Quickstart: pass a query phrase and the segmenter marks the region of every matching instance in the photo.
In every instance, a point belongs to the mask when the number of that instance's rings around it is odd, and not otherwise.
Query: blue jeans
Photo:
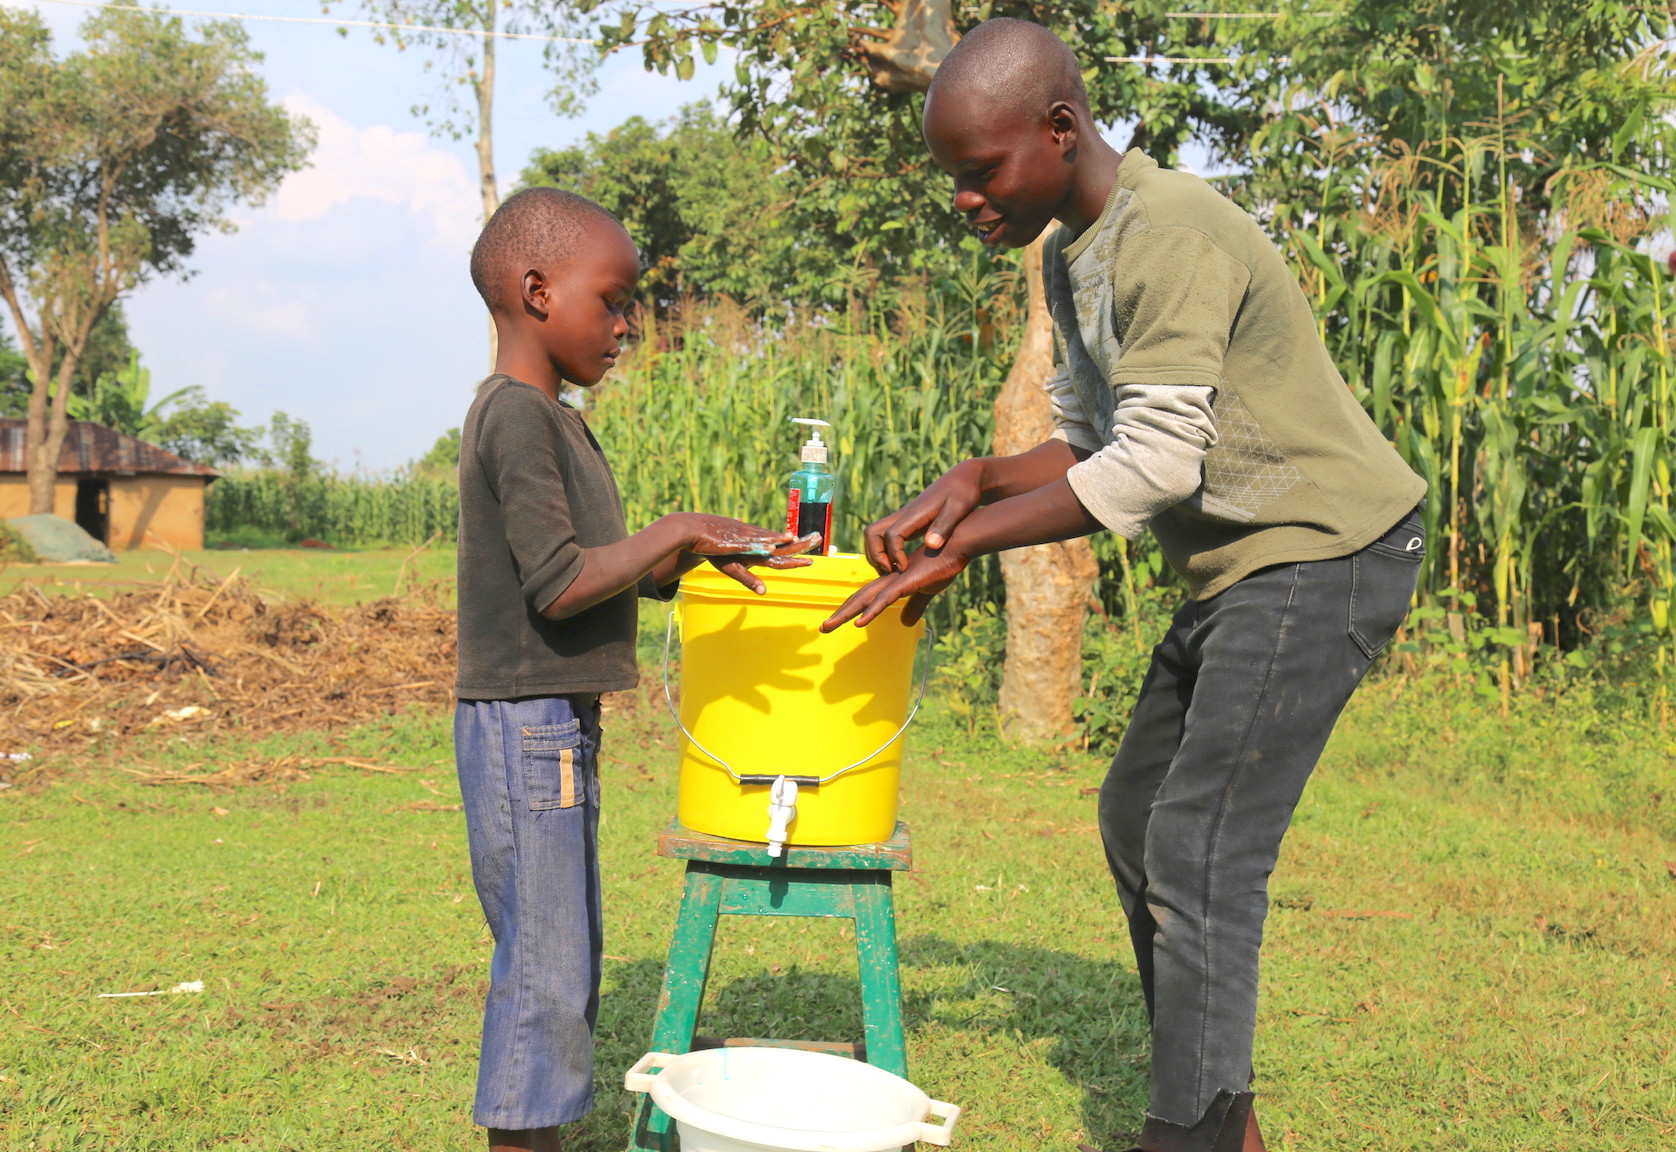
[[[597,1016],[603,937],[597,845],[599,712],[597,696],[560,696],[498,701],[458,701],[455,713],[455,749],[476,890],[495,941],[473,1120],[483,1127],[518,1130],[575,1122],[593,1106],[593,1030]]]
[[[1267,882],[1300,794],[1353,690],[1407,615],[1425,548],[1418,509],[1373,544],[1344,558],[1282,565],[1256,572],[1211,599],[1186,603],[1155,650],[1132,717],[1099,796],[1102,838],[1129,927],[1152,1030],[1151,1096],[1141,1143],[1160,1152],[1214,1152],[1237,1147],[1250,1108],[1259,947],[1268,904]]]

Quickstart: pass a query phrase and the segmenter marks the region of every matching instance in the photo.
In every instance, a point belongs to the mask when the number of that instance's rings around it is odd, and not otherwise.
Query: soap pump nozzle
[[[827,445],[822,441],[820,429],[832,427],[829,422],[812,418],[791,418],[791,422],[811,426],[811,437],[802,446],[799,459],[805,463],[818,463],[825,464],[827,460]]]

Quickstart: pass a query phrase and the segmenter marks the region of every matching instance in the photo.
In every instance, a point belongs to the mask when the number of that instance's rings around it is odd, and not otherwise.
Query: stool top
[[[769,857],[766,843],[735,840],[695,831],[673,820],[659,835],[656,851],[658,855],[671,858],[775,868],[876,870],[909,871],[912,863],[909,829],[905,822],[898,821],[890,839],[879,843],[836,846],[808,846],[787,844],[779,857]]]

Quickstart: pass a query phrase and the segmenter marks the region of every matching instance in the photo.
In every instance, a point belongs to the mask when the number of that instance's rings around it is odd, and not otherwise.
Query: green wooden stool
[[[784,1046],[847,1054],[906,1078],[907,1066],[902,1018],[891,872],[910,869],[911,851],[907,825],[899,822],[891,838],[883,843],[833,847],[785,846],[780,857],[769,857],[766,845],[708,836],[672,822],[659,837],[657,855],[688,860],[684,893],[670,947],[651,1051],[680,1054],[721,1043]],[[861,1043],[776,1041],[767,1039],[713,1040],[696,1035],[718,920],[723,914],[854,919],[865,1033]],[[673,1152],[676,1141],[673,1122],[647,1095],[640,1099],[629,1147],[636,1152]]]

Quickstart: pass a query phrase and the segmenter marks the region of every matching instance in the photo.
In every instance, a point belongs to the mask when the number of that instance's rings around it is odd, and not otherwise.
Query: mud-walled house
[[[206,489],[219,475],[214,469],[184,459],[134,437],[92,422],[71,421],[59,458],[53,513],[71,520],[115,551],[160,545],[191,551],[204,547]],[[29,513],[25,449],[26,419],[0,419],[0,518],[20,517]]]

